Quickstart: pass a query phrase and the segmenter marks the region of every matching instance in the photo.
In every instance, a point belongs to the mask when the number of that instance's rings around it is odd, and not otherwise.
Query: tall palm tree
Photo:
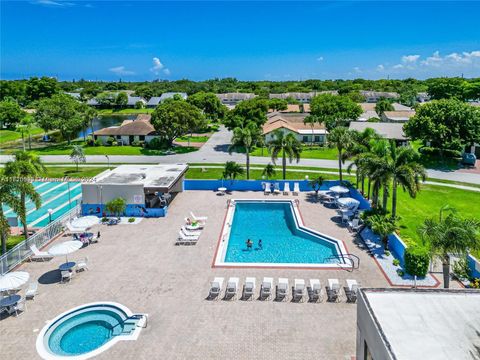
[[[338,152],[339,176],[341,182],[343,181],[342,172],[342,165],[346,159],[346,150],[350,148],[354,144],[355,138],[355,132],[345,127],[336,127],[329,133],[328,137],[328,141],[331,146],[336,148]]]
[[[41,207],[41,202],[39,194],[36,192],[32,183],[23,181],[19,178],[13,178],[5,176],[0,176],[0,204],[9,206],[13,211],[21,216],[25,231],[26,227],[26,222],[25,205],[24,200],[22,203],[22,198],[19,198],[17,194],[24,194],[24,198],[28,198],[35,203],[36,208]],[[7,249],[7,240],[9,232],[9,225],[4,213],[2,206],[0,206],[0,232],[2,253],[6,253]],[[27,231],[24,235],[28,236]]]
[[[86,137],[87,129],[90,125],[91,134],[93,134],[94,130],[93,125],[93,120],[98,116],[98,112],[93,108],[92,107],[87,105],[88,104],[82,104],[80,108],[80,110],[83,122],[83,132],[84,142],[86,142]]]
[[[272,162],[275,164],[275,162],[278,158],[278,157],[281,152],[282,160],[282,169],[283,179],[286,180],[286,158],[288,157],[290,163],[295,159],[297,163],[299,162],[302,149],[301,144],[292,133],[285,134],[284,132],[278,129],[273,132],[274,139],[268,143],[268,149],[271,155]]]
[[[230,154],[234,149],[238,147],[242,147],[245,149],[246,159],[246,165],[247,181],[250,177],[250,153],[252,149],[257,143],[261,137],[261,134],[257,125],[253,122],[248,122],[245,127],[236,127],[233,131],[233,135],[231,140],[231,144],[228,149]]]
[[[466,255],[467,251],[480,249],[480,219],[463,219],[457,216],[454,210],[447,205],[441,208],[438,219],[430,218],[425,220],[423,224],[417,229],[423,240],[429,245],[431,254],[440,258],[442,262],[444,284],[444,288],[449,288],[450,260],[450,254],[455,254]],[[444,217],[444,211],[451,211],[448,215]]]
[[[44,174],[46,170],[43,163],[38,155],[24,151],[18,151],[14,153],[14,160],[10,161],[5,164],[4,173],[5,176],[20,179],[17,181],[27,183],[28,178],[38,177]],[[23,225],[25,237],[28,237],[27,223],[26,218],[26,200],[28,196],[35,204],[37,208],[41,206],[41,202],[40,197],[36,191],[31,192],[29,187],[22,185],[19,189],[21,205],[19,211],[14,211],[18,214]]]
[[[356,169],[356,187],[358,188],[359,183],[361,180],[361,189],[364,194],[364,182],[367,175],[365,158],[370,151],[373,145],[376,140],[380,139],[380,137],[374,130],[370,128],[366,128],[364,131],[355,133],[355,137],[354,142],[349,152],[348,156],[352,158],[352,162],[347,168],[347,170],[350,174],[354,166]]]
[[[84,163],[86,162],[86,158],[84,152],[83,147],[79,145],[73,145],[72,150],[70,154],[70,158],[76,165],[76,170],[78,173],[78,169],[79,163]]]

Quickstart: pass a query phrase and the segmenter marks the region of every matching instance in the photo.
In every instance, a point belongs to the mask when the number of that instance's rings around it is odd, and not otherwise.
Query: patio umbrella
[[[344,194],[349,192],[349,189],[343,186],[338,185],[336,186],[330,187],[330,191],[331,191],[338,194]]]
[[[355,199],[350,197],[345,197],[347,198],[341,198],[337,200],[341,205],[350,208],[352,208],[359,205],[360,203],[359,201]]]
[[[4,275],[0,276],[0,292],[3,291],[7,291],[12,289],[16,289],[25,284],[29,279],[29,274],[28,272],[20,271],[14,271],[16,272],[11,272]]]
[[[68,263],[68,260],[67,255],[71,253],[75,252],[80,249],[83,245],[84,244],[80,241],[75,240],[73,241],[68,241],[57,244],[51,247],[48,251],[49,254],[53,256],[61,256],[65,255],[66,256],[66,260]]]
[[[88,228],[99,223],[99,218],[95,216],[87,216],[83,217],[77,218],[71,221],[70,223],[73,228],[78,228],[82,229],[84,228]]]

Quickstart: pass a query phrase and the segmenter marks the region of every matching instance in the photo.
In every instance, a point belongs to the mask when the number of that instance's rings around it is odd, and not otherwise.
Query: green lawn
[[[61,167],[47,166],[47,172],[46,177],[55,178],[71,177],[72,178],[86,178],[93,177],[102,172],[108,169],[108,167],[79,167],[78,172],[75,167]]]
[[[301,158],[306,159],[322,159],[335,160],[338,158],[338,154],[337,150],[333,148],[323,147],[316,147],[310,148],[312,147],[308,146],[304,146],[301,154]],[[259,156],[270,157],[267,148],[255,148],[251,153],[252,156]]]
[[[153,112],[154,110],[153,108],[135,109],[127,108],[129,109],[101,109],[97,112],[101,115],[115,115],[126,114],[124,115],[133,114],[148,114]]]
[[[14,141],[21,139],[21,133],[16,131],[10,130],[0,130],[0,143],[4,143]],[[36,127],[31,129],[31,136],[40,135],[38,134],[43,134],[43,129]],[[25,135],[25,140],[28,141],[28,135]]]
[[[182,136],[184,137],[179,137],[174,140],[177,142],[189,142],[187,141],[198,143],[204,143],[208,141],[209,137],[210,136]]]

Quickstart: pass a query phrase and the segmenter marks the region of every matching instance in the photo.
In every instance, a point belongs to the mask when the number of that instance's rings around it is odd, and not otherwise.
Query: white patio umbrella
[[[335,192],[333,193],[341,194],[348,193],[349,191],[349,189],[343,186],[341,186],[337,185],[337,186],[330,187],[330,191]]]
[[[11,272],[0,276],[0,291],[7,291],[12,289],[16,289],[25,284],[29,279],[29,274],[28,272],[20,271],[14,271],[16,272]]]
[[[337,200],[341,205],[350,208],[352,208],[359,205],[360,203],[359,201],[353,198],[349,197],[344,197],[346,198],[341,198]]]
[[[68,259],[67,255],[77,251],[78,250],[84,245],[81,241],[74,240],[72,241],[68,241],[57,244],[51,247],[48,251],[49,254],[53,256],[61,256],[65,255],[66,256],[66,260],[68,263]]]
[[[70,223],[72,227],[77,228],[83,229],[84,228],[88,228],[99,223],[99,218],[95,216],[87,216],[83,217],[77,218],[71,221]]]

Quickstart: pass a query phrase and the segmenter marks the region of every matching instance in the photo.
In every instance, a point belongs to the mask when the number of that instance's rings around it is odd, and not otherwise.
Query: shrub
[[[125,199],[118,197],[106,203],[106,208],[108,212],[117,216],[125,211],[126,207],[126,203]]]
[[[456,277],[460,279],[469,279],[471,276],[471,271],[468,265],[468,260],[467,262],[466,256],[465,258],[461,258],[454,262],[452,269]]]
[[[165,149],[167,146],[166,142],[161,140],[160,138],[153,138],[148,144],[148,148],[151,149],[158,150]]]
[[[95,146],[95,140],[92,138],[88,138],[87,141],[87,146]]]
[[[101,140],[99,139],[98,139],[94,141],[94,146],[102,146],[103,144]]]
[[[431,147],[421,147],[420,149],[419,147],[419,152],[424,155],[434,157],[439,157],[443,155],[443,157],[450,158],[456,158],[461,157],[461,152],[457,150],[453,149],[442,149]]]
[[[135,222],[135,218],[134,217],[130,217],[128,220],[129,223],[131,223]]]
[[[394,266],[399,266],[400,265],[400,261],[398,259],[394,259],[392,263],[393,263]]]
[[[129,145],[137,147],[141,146],[140,141],[136,140],[130,143],[132,144]]]
[[[391,254],[389,250],[385,250],[384,254],[386,255],[384,256],[388,256],[387,257],[391,255],[389,254]]]
[[[424,277],[427,273],[430,259],[430,255],[428,251],[425,247],[417,246],[413,246],[411,247],[407,247],[405,251],[405,268],[406,272],[413,276],[415,275],[420,277]]]
[[[144,108],[144,103],[141,101],[137,101],[135,104],[135,108],[138,109],[140,109]]]
[[[397,269],[397,274],[401,277],[403,277],[405,273],[404,272],[402,269]]]
[[[108,137],[106,141],[106,144],[111,146],[114,142],[116,142],[114,138],[112,137]]]
[[[476,289],[480,289],[480,278],[476,278],[472,280],[470,284],[471,287]]]
[[[104,223],[108,222],[108,218],[104,216],[103,218],[102,216],[101,222]]]

